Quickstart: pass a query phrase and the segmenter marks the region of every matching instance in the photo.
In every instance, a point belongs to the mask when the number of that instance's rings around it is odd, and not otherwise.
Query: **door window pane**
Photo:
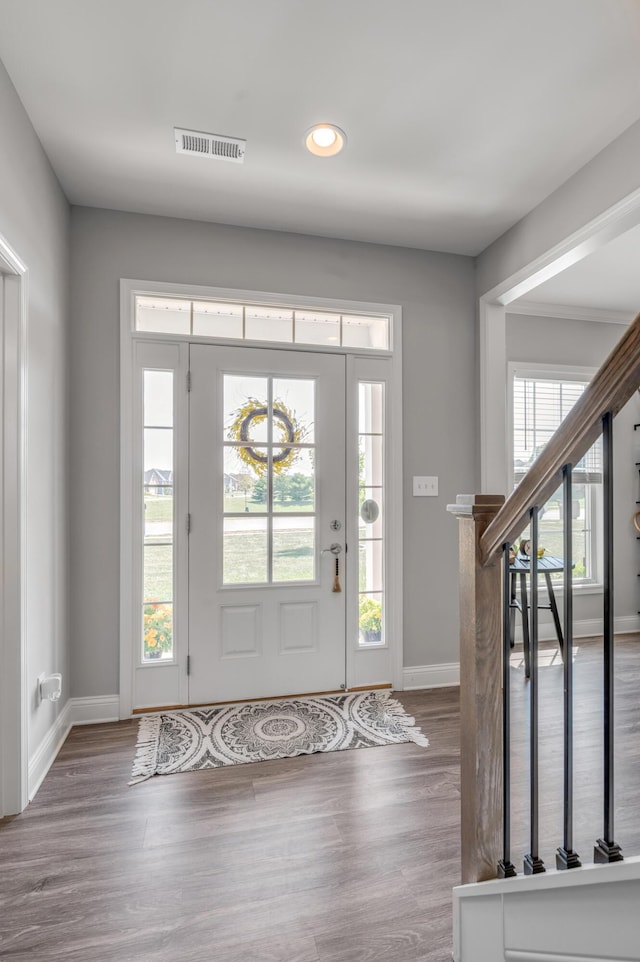
[[[273,512],[313,512],[315,507],[315,474],[313,449],[291,447],[293,448],[274,448],[273,507]],[[281,459],[285,454],[287,459]]]
[[[248,375],[225,375],[223,391],[224,416],[223,427],[226,439],[238,441],[245,439],[266,442],[268,438],[268,426],[266,413],[260,413],[260,409],[268,408],[268,378]]]
[[[280,442],[313,443],[315,439],[315,381],[311,379],[291,379],[273,378],[274,410],[274,443]]]
[[[255,460],[261,457],[266,465],[268,458],[268,448],[259,446],[252,447],[224,446],[224,468],[223,489],[224,509],[225,513],[265,513],[268,509],[268,494],[266,477],[257,475],[254,467],[263,463]]]
[[[223,584],[259,584],[268,582],[268,523],[266,518],[251,517],[249,518],[225,518],[223,524]]]
[[[298,581],[315,581],[315,517],[293,517],[281,516],[273,518],[273,582]]]
[[[315,560],[315,448],[313,444],[315,413],[315,379],[225,374],[223,378],[225,407],[226,442],[224,448],[223,509],[225,514],[223,548],[223,580],[225,584],[263,584],[314,580],[316,575]],[[246,515],[263,515],[263,519],[249,520]]]

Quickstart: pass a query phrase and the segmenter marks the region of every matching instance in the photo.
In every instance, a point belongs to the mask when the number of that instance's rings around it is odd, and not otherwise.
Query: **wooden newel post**
[[[502,780],[503,776],[502,745],[501,659],[502,655],[501,560],[500,553],[489,565],[483,565],[479,547],[481,535],[505,502],[501,495],[459,495],[456,504],[446,508],[459,519],[460,571],[460,700],[461,722],[461,853],[462,883],[468,883],[496,877],[498,862],[502,854]]]

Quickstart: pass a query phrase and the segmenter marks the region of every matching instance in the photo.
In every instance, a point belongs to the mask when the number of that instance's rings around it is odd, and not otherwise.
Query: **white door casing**
[[[345,601],[347,589],[345,563],[345,356],[279,350],[191,345],[189,539],[189,700],[191,704],[336,690],[345,686]],[[289,472],[296,478],[315,477],[315,499],[303,509],[276,500],[277,481]],[[238,408],[253,401],[273,410],[273,418],[247,419],[244,444],[230,440],[229,423]],[[227,487],[254,484],[260,471],[265,500],[259,505]],[[302,430],[301,447],[287,447],[285,417]],[[342,592],[334,591],[336,555],[324,549],[339,546],[338,563]],[[280,472],[277,461],[291,451],[291,464]]]
[[[27,712],[25,610],[25,520],[24,511],[26,476],[25,452],[26,388],[25,352],[28,272],[26,267],[5,240],[0,236],[0,431],[2,438],[0,453],[0,550],[3,574],[0,585],[0,760],[0,817],[18,813],[26,807],[28,800]]]

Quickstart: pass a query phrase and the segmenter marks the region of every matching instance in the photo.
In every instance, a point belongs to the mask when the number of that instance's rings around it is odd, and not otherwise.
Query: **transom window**
[[[223,301],[187,299],[171,296],[135,295],[135,331],[143,332],[223,339],[257,341],[377,350],[390,350],[390,317],[386,315],[353,314]]]

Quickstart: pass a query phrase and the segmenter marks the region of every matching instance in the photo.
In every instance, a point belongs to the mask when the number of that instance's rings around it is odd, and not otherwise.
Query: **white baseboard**
[[[28,773],[28,797],[31,802],[35,796],[58,752],[65,740],[71,728],[72,699],[69,699],[29,760]]]
[[[595,619],[587,619],[574,622],[574,638],[585,638],[601,636],[603,632],[603,621],[600,617]],[[614,619],[614,633],[620,634],[640,632],[640,616],[635,614],[630,616],[619,616]],[[539,641],[556,641],[557,639],[553,622],[545,620],[539,623]],[[520,624],[520,615],[516,625],[516,641],[522,641],[522,634]]]
[[[69,699],[29,760],[28,775],[28,798],[32,801],[70,731],[73,726],[119,721],[119,695],[111,695]]]
[[[70,699],[73,704],[71,726],[119,721],[119,695],[98,696]]]
[[[614,632],[619,634],[640,632],[640,615],[633,615],[631,616],[623,616],[614,618]],[[601,627],[599,631],[595,633],[597,634],[601,633]]]
[[[460,685],[460,663],[445,663],[441,664],[404,667],[402,676],[403,680],[403,690],[416,690]],[[603,629],[602,619],[587,619],[574,622],[574,638],[585,638],[601,636]],[[640,615],[615,617],[614,630],[616,634],[640,633]],[[556,641],[557,639],[553,622],[544,622],[539,625],[539,641]],[[522,642],[521,630],[516,629],[516,641]]]
[[[458,662],[441,664],[407,667],[403,668],[403,691],[411,690],[455,686],[459,685],[460,679],[460,667]]]

